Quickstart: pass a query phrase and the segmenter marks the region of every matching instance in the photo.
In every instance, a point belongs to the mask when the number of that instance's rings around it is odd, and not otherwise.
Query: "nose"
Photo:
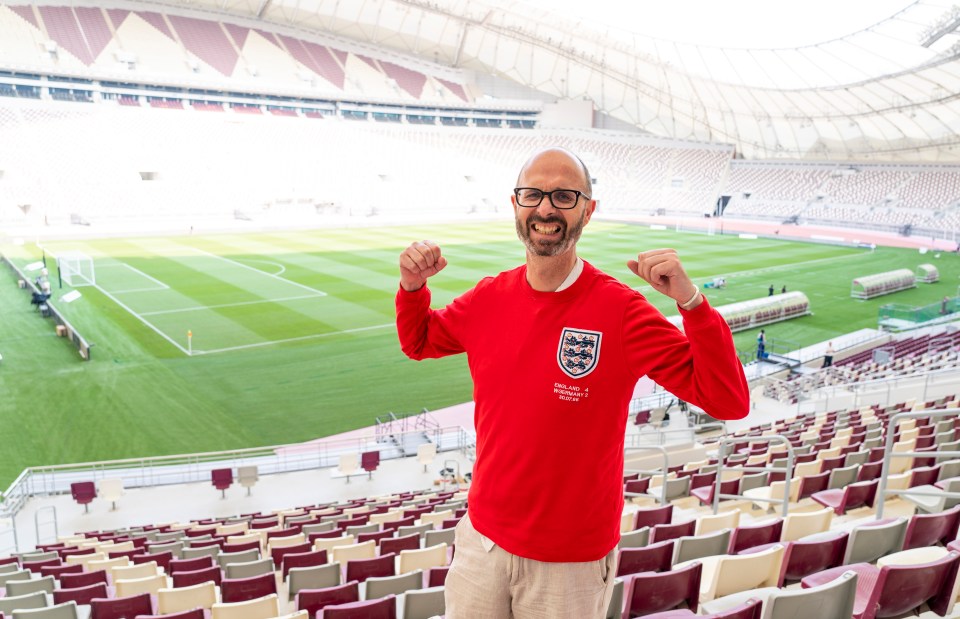
[[[556,209],[552,202],[552,196],[544,196],[544,197],[540,204],[536,207],[535,212],[542,217],[546,217],[554,214],[558,214],[558,209]]]

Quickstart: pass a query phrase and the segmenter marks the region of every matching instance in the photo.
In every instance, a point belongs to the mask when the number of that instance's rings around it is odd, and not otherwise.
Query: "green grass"
[[[415,364],[401,354],[392,324],[398,253],[413,239],[430,238],[440,242],[451,265],[431,282],[435,305],[446,303],[482,277],[520,264],[524,254],[509,222],[451,226],[328,230],[259,234],[47,242],[47,252],[81,250],[95,257],[98,288],[83,287],[81,300],[58,306],[94,346],[91,362],[80,362],[68,342],[54,336],[52,324],[39,318],[8,272],[0,277],[2,364],[0,368],[0,423],[6,446],[0,454],[0,487],[5,487],[27,466],[240,448],[302,441],[372,424],[376,415],[433,409],[470,400],[472,388],[464,356]],[[876,324],[878,307],[885,303],[926,304],[956,293],[960,264],[956,255],[920,256],[915,250],[879,249],[875,252],[814,244],[686,234],[594,221],[586,230],[578,249],[584,258],[639,289],[667,315],[677,312],[672,302],[652,291],[626,269],[625,262],[647,248],[675,247],[696,282],[724,274],[729,287],[708,293],[714,306],[764,296],[769,285],[803,291],[810,297],[813,315],[767,327],[768,337],[805,345]],[[857,276],[920,264],[933,261],[941,270],[942,282],[864,302],[849,299],[850,279]],[[41,250],[29,245],[5,247],[5,252],[21,265],[37,259]],[[753,348],[756,330],[736,334],[738,349]],[[193,356],[186,355],[188,330],[193,332]]]

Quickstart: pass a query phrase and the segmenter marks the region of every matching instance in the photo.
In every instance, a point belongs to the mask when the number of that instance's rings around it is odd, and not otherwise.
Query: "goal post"
[[[58,258],[58,266],[60,275],[62,282],[74,288],[85,286],[91,286],[96,285],[94,263],[92,257],[82,252],[70,252],[62,254]]]

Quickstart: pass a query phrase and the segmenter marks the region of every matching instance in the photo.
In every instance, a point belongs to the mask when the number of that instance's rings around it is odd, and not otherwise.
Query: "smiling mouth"
[[[561,226],[554,224],[550,224],[532,223],[531,228],[539,234],[550,235],[556,234],[560,232]]]

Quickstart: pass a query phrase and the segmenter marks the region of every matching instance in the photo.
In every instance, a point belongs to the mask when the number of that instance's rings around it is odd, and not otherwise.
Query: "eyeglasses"
[[[518,206],[530,208],[538,207],[546,195],[553,207],[563,210],[574,208],[577,204],[581,195],[589,201],[590,197],[579,191],[567,189],[558,189],[551,191],[543,191],[536,188],[522,187],[513,189]]]

